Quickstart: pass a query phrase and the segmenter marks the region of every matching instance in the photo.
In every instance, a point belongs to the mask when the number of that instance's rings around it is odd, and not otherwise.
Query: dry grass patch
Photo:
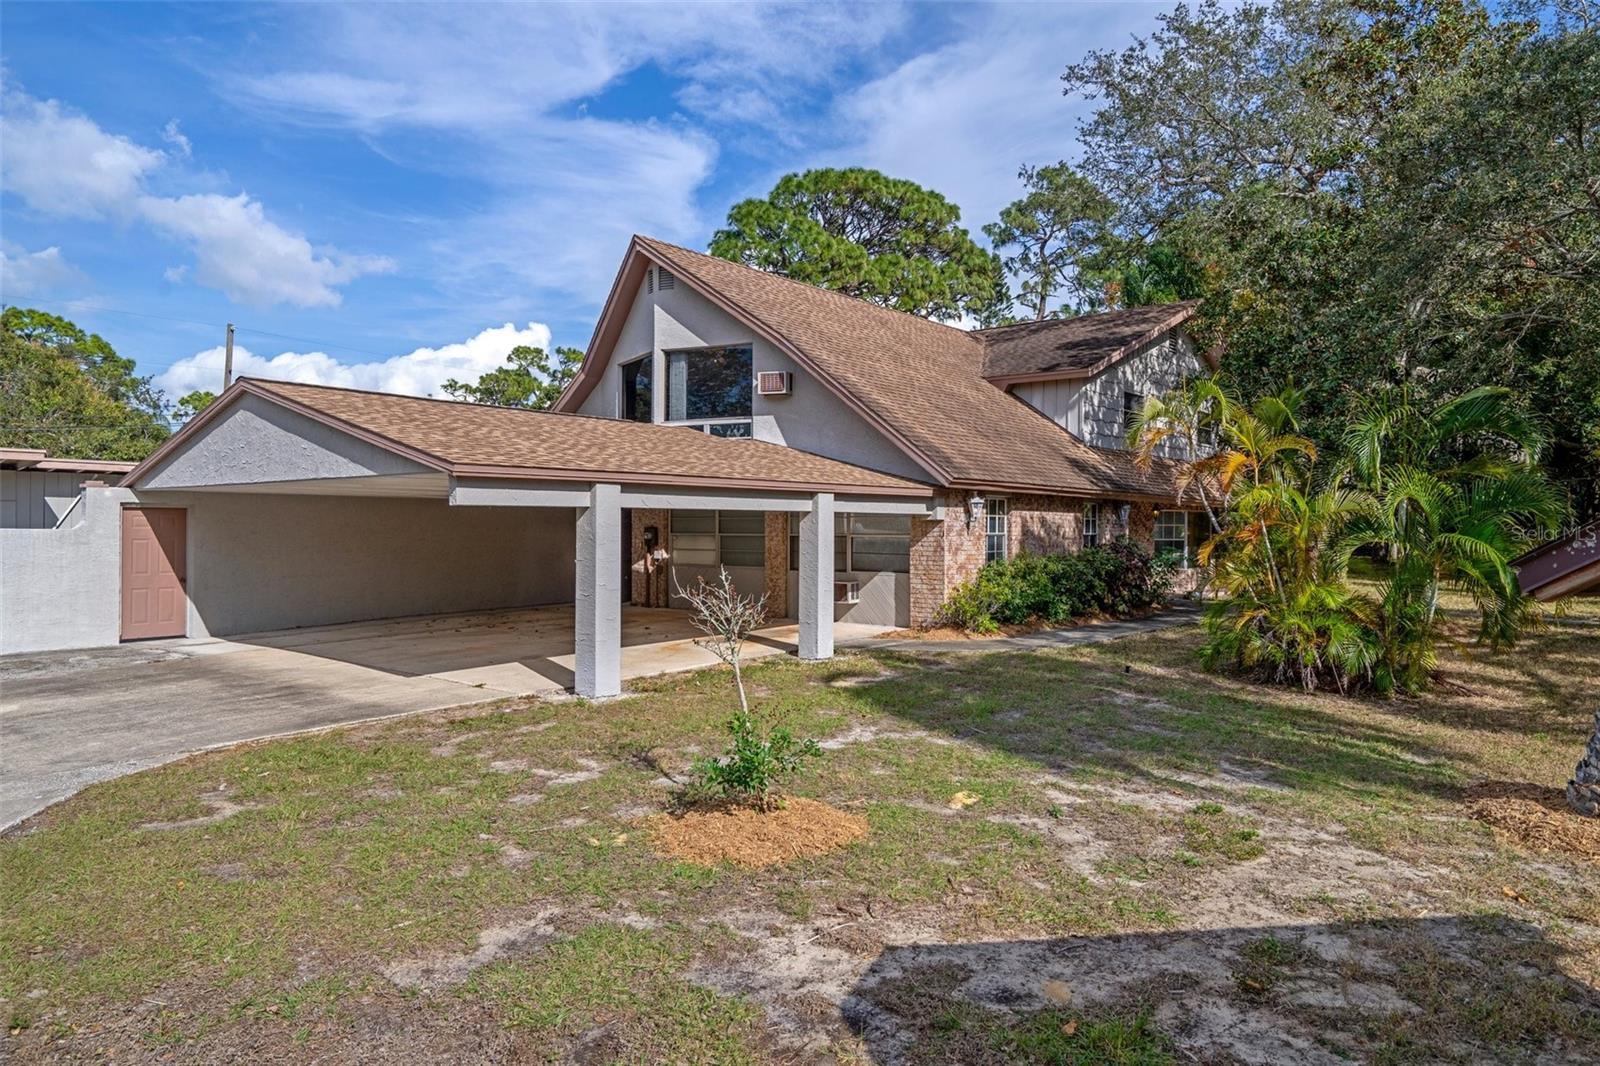
[[[791,797],[782,808],[763,812],[747,806],[727,806],[656,816],[647,821],[658,855],[713,866],[725,862],[748,868],[760,868],[832,852],[866,837],[869,828],[866,820],[815,800]]]

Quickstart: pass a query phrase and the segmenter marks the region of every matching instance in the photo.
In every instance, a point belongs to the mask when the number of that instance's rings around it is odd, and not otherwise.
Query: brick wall
[[[1014,556],[1024,553],[1036,555],[1059,554],[1077,551],[1082,547],[1082,511],[1086,501],[1080,498],[1025,494],[1010,496],[1009,539],[1008,555]]]
[[[631,579],[630,604],[637,606],[666,607],[669,588],[668,564],[647,565],[642,532],[647,526],[655,526],[658,530],[662,547],[670,551],[670,518],[668,510],[634,509],[631,513],[630,541]]]
[[[766,512],[764,531],[764,590],[767,597],[767,613],[769,618],[780,618],[789,617],[788,591],[789,555],[789,520],[787,512]]]
[[[969,520],[968,497],[964,494],[951,494],[942,501],[946,509],[946,519],[942,522],[913,517],[911,521],[910,567],[910,620],[912,625],[926,625],[931,623],[938,610],[955,587],[974,578],[983,564],[985,545],[985,522],[981,514]]]

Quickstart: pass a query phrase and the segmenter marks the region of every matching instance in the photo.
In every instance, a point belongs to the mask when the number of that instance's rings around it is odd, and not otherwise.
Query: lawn
[[[694,755],[716,749],[733,698],[730,674],[716,669],[649,682],[611,703],[512,701],[229,749],[91,788],[0,841],[0,1002],[12,1061],[417,1061],[940,1062],[1581,1062],[1600,1040],[1600,864],[1523,842],[1472,817],[1482,799],[1562,784],[1581,751],[1600,673],[1600,602],[1587,601],[1508,656],[1451,651],[1440,688],[1425,700],[1390,703],[1270,690],[1195,668],[1198,629],[1030,654],[895,652],[851,654],[820,665],[768,658],[748,669],[756,702],[829,750],[795,791],[866,817],[871,835],[840,852],[761,870],[698,867],[657,857],[647,826]],[[1529,799],[1532,820],[1560,818]]]

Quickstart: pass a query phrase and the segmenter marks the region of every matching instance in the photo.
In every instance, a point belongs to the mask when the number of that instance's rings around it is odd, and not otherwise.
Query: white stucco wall
[[[1177,387],[1184,380],[1207,372],[1190,338],[1180,330],[1169,333],[1089,379],[1030,382],[1014,387],[1014,394],[1091,445],[1104,448],[1126,447],[1122,415],[1123,392],[1136,392],[1146,397],[1159,396]],[[1171,458],[1187,458],[1184,443],[1175,439],[1164,442],[1158,453]]]
[[[133,499],[133,493],[119,488],[93,488],[85,490],[84,500],[61,529],[0,529],[0,654],[98,646],[117,642],[120,622],[120,511],[122,502]]]
[[[927,481],[929,474],[820,382],[814,380],[782,352],[679,280],[673,289],[651,293],[643,286],[637,291],[601,380],[579,408],[582,413],[608,417],[621,416],[620,366],[646,354],[653,359],[656,421],[665,420],[665,351],[673,349],[750,344],[754,371],[787,371],[793,375],[793,390],[789,396],[752,396],[752,432],[756,438],[905,477]]]

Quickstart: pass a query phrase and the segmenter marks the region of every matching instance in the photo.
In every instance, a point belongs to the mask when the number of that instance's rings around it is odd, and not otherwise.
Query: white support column
[[[585,697],[607,697],[621,693],[620,658],[621,624],[621,517],[619,484],[593,484],[587,506],[578,508],[575,562],[575,693]]]
[[[810,511],[802,515],[799,527],[799,563],[798,567],[799,627],[798,651],[800,659],[819,660],[831,658],[833,654],[834,531],[835,527],[834,495],[829,492],[813,496]]]

